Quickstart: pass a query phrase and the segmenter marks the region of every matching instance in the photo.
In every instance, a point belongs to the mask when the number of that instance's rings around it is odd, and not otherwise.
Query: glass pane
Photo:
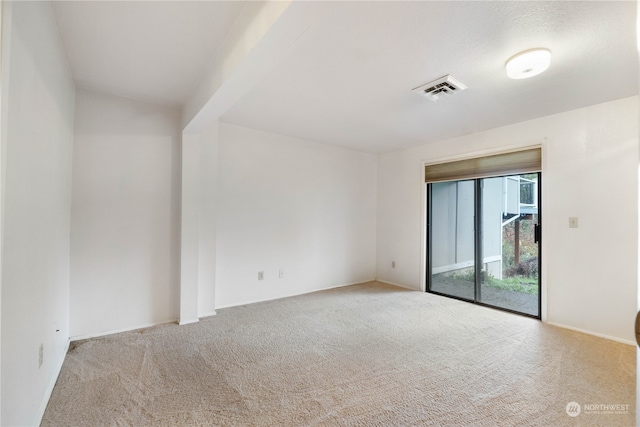
[[[436,292],[473,301],[475,295],[474,239],[474,181],[449,182],[435,183],[431,185],[431,275],[430,290]]]
[[[536,316],[539,316],[538,297],[539,288],[538,267],[538,246],[534,238],[534,229],[538,221],[537,190],[538,174],[527,174],[485,179],[481,180],[482,198],[481,224],[482,228],[481,244],[482,252],[481,281],[478,298],[479,302]]]

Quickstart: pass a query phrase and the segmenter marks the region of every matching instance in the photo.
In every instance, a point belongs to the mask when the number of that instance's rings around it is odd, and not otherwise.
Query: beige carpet
[[[220,426],[408,426],[413,425],[534,426],[630,426],[635,424],[635,347],[549,326],[534,320],[428,294],[409,291],[378,283],[370,283],[241,307],[219,310],[218,315],[188,326],[167,325],[73,343],[43,419],[44,426],[154,425],[161,426],[215,425]],[[626,414],[607,414],[607,409],[590,405],[630,405]],[[577,417],[568,417],[565,406],[573,400],[581,405],[582,411]]]

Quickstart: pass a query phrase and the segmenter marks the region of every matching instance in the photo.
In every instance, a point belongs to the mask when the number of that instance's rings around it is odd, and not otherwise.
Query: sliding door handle
[[[534,243],[539,243],[540,239],[540,226],[539,224],[535,224],[534,227]]]

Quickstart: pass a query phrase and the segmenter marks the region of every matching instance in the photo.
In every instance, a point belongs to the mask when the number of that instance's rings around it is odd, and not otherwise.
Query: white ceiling
[[[55,1],[53,5],[55,16],[76,84],[81,87],[170,106],[182,106],[213,59],[218,48],[244,6],[245,1]]]
[[[373,153],[405,148],[637,94],[638,90],[638,58],[636,44],[636,2],[591,1],[587,2],[504,2],[500,1],[452,2],[340,1],[320,5],[329,12],[314,15],[309,28],[299,37],[290,39],[284,59],[260,71],[260,78],[243,88],[244,96],[221,117],[221,121]],[[54,12],[77,86],[172,106],[184,106],[247,2],[227,1],[55,1]],[[553,52],[550,70],[529,80],[508,80],[503,65],[512,54],[535,47],[547,47]],[[449,73],[470,87],[465,91],[434,103],[410,90]],[[313,8],[314,2],[297,2],[288,8]],[[282,29],[287,21],[280,18],[273,26]]]
[[[636,2],[335,2],[330,14],[312,26],[297,42],[287,56],[222,117],[222,121],[368,152],[378,153],[418,145],[637,94],[638,76],[635,23]],[[509,80],[503,68],[506,60],[515,53],[535,47],[547,47],[553,52],[550,70],[529,80]],[[467,90],[434,103],[410,89],[449,73],[469,86]]]

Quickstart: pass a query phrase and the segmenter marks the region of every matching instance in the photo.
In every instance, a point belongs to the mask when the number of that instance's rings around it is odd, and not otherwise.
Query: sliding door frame
[[[535,172],[538,178],[537,201],[538,205],[538,223],[535,228],[534,235],[538,245],[538,314],[534,315],[498,306],[487,304],[481,301],[482,265],[482,193],[481,183],[483,178],[474,179],[474,271],[474,301],[453,295],[446,294],[431,290],[432,280],[432,238],[433,234],[432,213],[432,183],[426,183],[426,198],[425,202],[426,214],[426,235],[425,250],[426,254],[425,265],[425,292],[472,303],[478,305],[536,319],[542,320],[542,278],[542,231],[542,171]]]
[[[474,179],[474,270],[475,274],[474,281],[474,303],[481,300],[481,287],[483,270],[482,267],[483,263],[482,248],[482,235],[483,231],[482,224],[482,192],[481,179]]]

